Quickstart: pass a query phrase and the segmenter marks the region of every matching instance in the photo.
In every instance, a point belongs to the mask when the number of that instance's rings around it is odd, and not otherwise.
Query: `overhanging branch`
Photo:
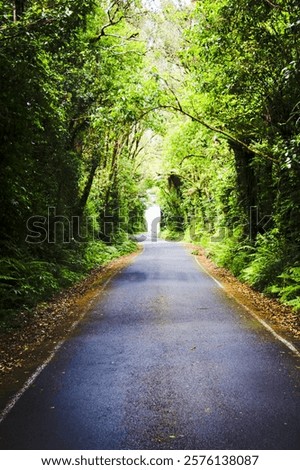
[[[267,3],[272,7],[277,9],[281,9],[283,8],[279,5],[274,3],[269,0],[265,0],[266,4]]]
[[[198,123],[204,127],[216,133],[224,136],[227,140],[232,142],[240,146],[246,150],[254,155],[256,155],[273,162],[277,164],[280,162],[271,156],[250,147],[244,142],[232,135],[228,132],[212,125],[208,123],[204,120],[184,110],[177,97],[176,96],[176,101],[177,105],[159,105],[144,112],[140,119],[147,114],[153,111],[160,109],[168,109],[173,111],[178,112],[188,117],[193,121]],[[174,97],[174,92],[172,92],[172,93]]]

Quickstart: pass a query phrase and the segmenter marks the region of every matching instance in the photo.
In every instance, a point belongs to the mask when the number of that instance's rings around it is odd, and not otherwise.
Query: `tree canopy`
[[[294,1],[277,2],[245,0],[237,1],[223,0],[212,3],[208,1],[195,2],[195,7],[189,17],[190,23],[184,30],[185,44],[178,53],[186,76],[182,88],[172,98],[172,108],[190,119],[184,122],[178,115],[170,128],[167,140],[168,170],[173,176],[167,185],[166,211],[169,218],[179,218],[181,230],[190,229],[189,220],[193,219],[192,232],[207,248],[217,261],[254,286],[268,293],[278,293],[284,301],[299,307],[299,186],[299,102],[300,94],[299,39],[299,5]]]
[[[143,220],[148,188],[159,187],[165,230],[170,234],[175,232],[202,244],[216,261],[250,284],[299,308],[300,253],[299,130],[300,115],[299,6],[296,0],[257,1],[253,0],[185,1],[59,0],[0,1],[1,139],[0,147],[1,243],[0,281],[2,318],[6,323],[20,309],[29,309],[41,300],[78,279],[94,266],[135,248],[127,234],[144,230]]]

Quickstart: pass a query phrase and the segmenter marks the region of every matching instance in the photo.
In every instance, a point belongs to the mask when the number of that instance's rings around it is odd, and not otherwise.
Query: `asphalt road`
[[[180,244],[161,242],[154,243],[146,242],[144,251],[134,262],[111,281],[101,299],[27,391],[22,396],[0,426],[0,448],[5,449],[262,449],[300,449],[300,377],[299,360],[234,300],[229,298],[216,282],[200,269],[195,260]]]

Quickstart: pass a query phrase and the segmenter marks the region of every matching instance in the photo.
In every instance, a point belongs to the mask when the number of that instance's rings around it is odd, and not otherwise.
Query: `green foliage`
[[[202,243],[215,260],[255,287],[266,291],[270,288],[286,302],[297,303],[300,230],[300,194],[299,190],[300,166],[300,111],[299,6],[296,1],[258,2],[251,0],[196,1],[190,7],[180,9],[177,2],[162,2],[164,10],[146,15],[141,1],[75,0],[42,1],[32,0],[13,12],[12,2],[0,2],[0,68],[1,78],[0,105],[0,196],[1,202],[0,235],[3,258],[0,265],[1,307],[6,313],[33,305],[80,278],[93,267],[132,250],[134,246],[126,235],[143,229],[146,191],[153,184],[159,185],[163,235]],[[46,230],[48,239],[38,243],[27,243],[28,221],[33,215],[50,222]],[[162,135],[152,148],[147,141],[150,132]],[[56,227],[54,216],[49,218],[49,208],[54,208],[60,221]],[[253,208],[257,208],[257,220],[250,220]],[[162,164],[154,154],[164,155]],[[166,113],[176,110],[176,115]]]
[[[57,292],[64,288],[68,287],[85,276],[91,270],[96,267],[103,266],[113,259],[123,255],[128,254],[136,250],[136,243],[124,237],[116,245],[110,246],[101,241],[90,241],[81,251],[75,250],[69,250],[63,264],[31,259],[20,259],[8,257],[0,259],[0,322],[4,323],[6,326],[16,322],[16,315],[19,310],[27,310],[32,308],[39,302],[49,299]]]
[[[163,230],[159,233],[160,238],[164,239],[168,241],[182,241],[182,236],[183,238],[182,232],[180,232],[173,230],[169,228],[167,228]]]
[[[278,283],[269,287],[268,290],[269,293],[276,294],[283,303],[287,305],[291,306],[296,310],[300,310],[300,267],[299,266],[295,267],[289,267],[285,269],[283,273],[278,276]]]
[[[0,260],[0,274],[1,304],[1,312],[14,307],[22,308],[24,304],[24,299],[27,299],[27,306],[30,307],[34,305],[39,298],[47,297],[59,289],[59,284],[56,275],[57,268],[55,264],[38,260],[27,259],[21,260],[7,257]]]
[[[210,241],[207,248],[207,253],[218,265],[230,270],[234,275],[239,277],[248,264],[250,259],[253,252],[253,247],[250,245],[246,245],[242,243],[238,234],[232,234],[219,241]]]
[[[277,233],[270,232],[264,235],[259,235],[256,241],[254,253],[251,254],[248,266],[241,272],[241,279],[257,289],[263,290],[267,288],[281,271],[286,261],[283,244]]]
[[[279,295],[282,301],[298,306],[300,221],[299,217],[300,203],[299,180],[300,176],[299,113],[300,91],[299,30],[299,5],[295,2],[256,2],[252,0],[224,0],[217,2],[195,1],[191,21],[184,31],[186,42],[178,53],[185,72],[184,80],[178,88],[166,89],[165,102],[182,114],[171,120],[166,133],[165,146],[164,181],[160,181],[162,206],[167,230],[173,230],[173,220],[179,221],[180,227],[192,240],[200,243],[217,263],[229,269],[242,280],[265,292]],[[176,178],[178,184],[169,184]]]
[[[80,278],[91,269],[133,249],[135,245],[127,239],[126,231],[133,233],[142,224],[144,205],[141,201],[140,173],[136,161],[140,151],[140,141],[145,130],[155,125],[156,117],[145,114],[144,109],[157,103],[159,91],[155,80],[143,74],[145,43],[136,37],[140,24],[140,1],[124,1],[65,0],[51,1],[31,0],[13,13],[12,3],[0,1],[0,68],[1,78],[0,105],[1,109],[0,124],[0,194],[1,202],[0,235],[3,259],[0,265],[0,278],[2,298],[1,309],[5,315],[23,308],[29,308]],[[47,233],[45,239],[28,243],[28,219],[37,216],[41,234]],[[110,234],[108,228],[110,223],[113,227]]]

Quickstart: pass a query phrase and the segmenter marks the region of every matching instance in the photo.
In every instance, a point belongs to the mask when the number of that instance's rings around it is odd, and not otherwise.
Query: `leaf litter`
[[[201,265],[218,281],[223,285],[225,291],[236,300],[269,324],[275,331],[294,343],[299,350],[300,342],[300,314],[290,307],[284,305],[277,300],[266,296],[266,295],[255,290],[248,285],[240,281],[230,273],[227,269],[219,267],[210,259],[207,256],[204,249],[198,246],[191,244],[186,244],[186,246],[197,258]]]
[[[99,298],[106,282],[123,268],[127,266],[136,255],[136,252],[121,257],[112,261],[106,265],[95,268],[87,277],[70,288],[55,296],[50,301],[39,304],[32,312],[20,312],[18,319],[18,327],[9,331],[0,333],[0,409],[4,406],[12,394],[16,392],[36,369],[42,363],[48,358],[59,342],[71,334],[75,324],[89,312],[95,300]]]

